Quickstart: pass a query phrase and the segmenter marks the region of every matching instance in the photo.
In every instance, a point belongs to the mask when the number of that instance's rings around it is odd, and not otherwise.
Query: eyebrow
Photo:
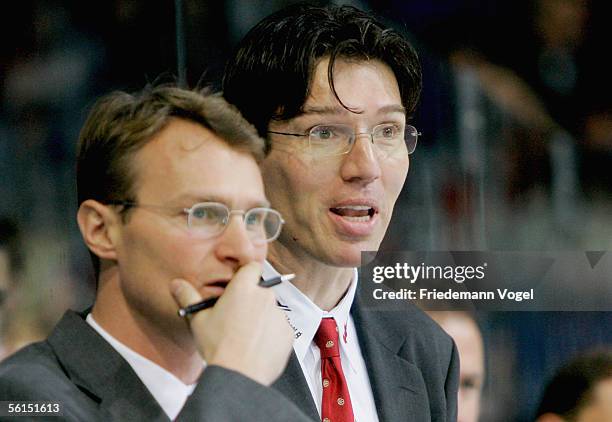
[[[228,206],[232,201],[227,197],[216,195],[208,195],[204,196],[195,194],[183,194],[174,198],[172,202],[179,203],[189,202],[192,206],[197,203],[208,202],[216,202],[224,204]],[[270,202],[266,200],[251,200],[247,199],[247,203],[248,205],[246,209],[257,208],[262,207],[267,208],[271,206]]]
[[[313,106],[305,106],[301,114],[304,115],[309,115],[313,114],[318,115],[334,115],[343,114],[349,110],[339,106],[325,106],[321,107]],[[391,104],[382,107],[378,109],[376,113],[380,114],[399,113],[406,114],[406,108],[399,104]]]

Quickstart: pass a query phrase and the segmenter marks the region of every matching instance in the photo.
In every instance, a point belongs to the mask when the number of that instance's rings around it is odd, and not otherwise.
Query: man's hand
[[[257,286],[261,275],[261,265],[257,263],[249,263],[238,270],[213,308],[189,316],[191,330],[198,350],[208,365],[218,365],[238,372],[266,386],[272,384],[280,375],[285,368],[292,349],[293,334],[284,314],[276,305],[276,298],[272,289]],[[198,291],[188,281],[177,279],[171,283],[171,291],[180,308],[203,300]]]

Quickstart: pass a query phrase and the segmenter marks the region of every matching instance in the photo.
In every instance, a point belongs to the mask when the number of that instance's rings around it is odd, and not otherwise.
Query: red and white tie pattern
[[[334,318],[323,318],[314,339],[321,352],[321,368],[323,392],[322,397],[321,417],[323,422],[354,422],[354,417],[347,383],[342,369],[340,353],[338,329]]]

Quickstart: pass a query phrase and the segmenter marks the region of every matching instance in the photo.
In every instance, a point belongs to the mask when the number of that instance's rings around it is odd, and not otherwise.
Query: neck
[[[161,324],[129,307],[123,295],[117,293],[118,283],[101,283],[96,296],[96,300],[92,312],[92,316],[99,325],[117,340],[135,352],[148,359],[170,372],[187,385],[196,383],[203,369],[203,361],[196,348],[187,326],[180,321],[170,323],[166,321]]]
[[[268,259],[275,269],[282,274],[294,273],[296,276],[291,282],[314,303],[322,310],[328,311],[334,308],[342,298],[348,289],[354,274],[354,268],[338,267],[323,263],[305,254],[299,257],[285,248],[278,241],[269,248]]]

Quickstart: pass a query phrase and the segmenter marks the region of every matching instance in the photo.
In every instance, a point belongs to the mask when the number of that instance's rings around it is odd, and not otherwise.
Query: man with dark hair
[[[269,154],[261,165],[266,190],[273,206],[282,211],[286,224],[278,242],[271,246],[264,274],[296,273],[294,281],[274,288],[295,333],[294,351],[286,371],[275,385],[312,417],[326,421],[457,420],[458,353],[450,337],[424,313],[410,305],[398,312],[378,311],[365,306],[357,285],[357,270],[363,250],[378,250],[408,172],[409,157],[416,145],[418,131],[407,122],[414,111],[421,89],[420,65],[414,49],[403,37],[352,6],[319,8],[300,4],[281,11],[261,21],[244,37],[227,66],[223,82],[224,94],[268,141]]]
[[[21,237],[19,229],[16,222],[8,218],[0,218],[0,360],[13,351],[13,344],[7,344],[6,334],[9,322],[10,303],[21,271],[22,265]]]
[[[104,97],[94,107],[80,135],[77,172],[79,205],[77,220],[84,241],[91,252],[97,269],[97,291],[93,308],[83,313],[67,312],[46,341],[27,347],[0,364],[1,417],[12,413],[9,404],[21,401],[47,402],[48,416],[60,411],[66,421],[166,421],[170,420],[273,421],[303,421],[308,419],[291,402],[268,386],[282,373],[291,350],[292,335],[282,311],[278,309],[272,290],[257,286],[268,243],[277,237],[283,223],[279,213],[269,208],[257,162],[263,157],[263,141],[243,118],[219,96],[167,86],[147,89],[136,95],[117,92]],[[213,309],[202,311],[190,317],[188,323],[177,315],[178,308],[214,297],[220,297]],[[12,406],[13,414],[35,409]]]
[[[0,307],[7,298],[13,286],[16,276],[21,270],[22,265],[21,244],[20,232],[15,221],[7,218],[0,218]]]
[[[612,349],[587,353],[576,358],[561,368],[550,381],[546,387],[537,414],[536,422],[597,422],[612,421]]]

